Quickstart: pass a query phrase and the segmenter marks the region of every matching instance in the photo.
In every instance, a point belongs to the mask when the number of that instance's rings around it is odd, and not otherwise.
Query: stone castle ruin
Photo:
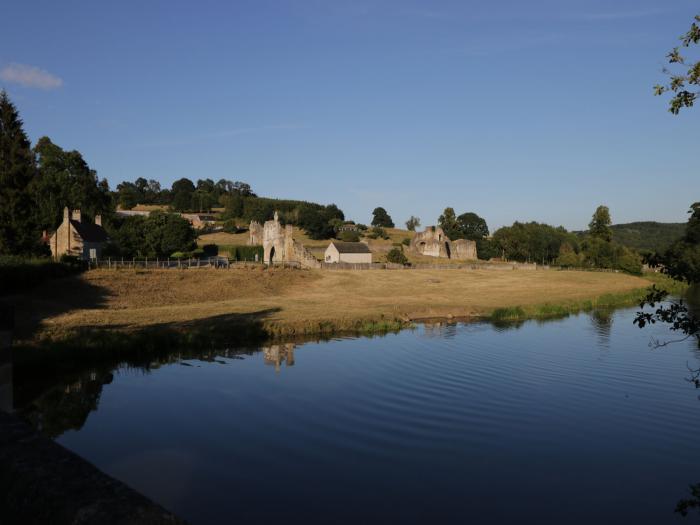
[[[248,246],[258,246],[263,244],[263,234],[264,230],[262,225],[256,221],[251,221],[249,228],[249,235]]]
[[[445,234],[442,228],[438,226],[427,226],[424,232],[418,233],[413,237],[409,248],[415,253],[432,257],[445,258],[457,260],[473,260],[477,259],[476,241],[461,239],[451,241]]]
[[[293,226],[289,224],[282,226],[276,211],[273,220],[265,222],[263,226],[254,221],[249,224],[249,245],[263,245],[263,260],[265,264],[284,262],[297,262],[303,267],[319,268],[321,264],[302,244],[293,239]]]

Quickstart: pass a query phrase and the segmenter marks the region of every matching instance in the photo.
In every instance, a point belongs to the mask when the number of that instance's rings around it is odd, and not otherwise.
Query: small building
[[[108,235],[101,223],[101,215],[96,215],[93,223],[81,221],[81,210],[75,210],[71,212],[65,207],[63,221],[56,231],[48,239],[53,258],[58,258],[64,255],[74,256],[86,260],[100,258],[102,249],[105,243],[109,241]]]
[[[367,244],[360,242],[343,242],[334,240],[329,245],[325,252],[324,262],[329,263],[357,263],[372,264],[372,254]]]
[[[216,218],[212,215],[199,214],[191,213],[181,213],[180,216],[190,222],[194,229],[203,229],[208,226],[213,226],[216,222]]]
[[[150,211],[140,210],[128,210],[116,209],[116,215],[120,217],[125,217],[142,216],[147,217],[150,215]]]

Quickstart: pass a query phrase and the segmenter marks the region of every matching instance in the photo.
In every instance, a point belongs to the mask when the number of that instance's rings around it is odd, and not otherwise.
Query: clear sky
[[[66,149],[77,149],[113,188],[118,182],[142,177],[158,179],[166,187],[179,177],[241,180],[250,183],[259,195],[337,203],[349,218],[368,223],[372,208],[383,205],[398,224],[417,214],[424,225],[433,224],[445,206],[481,214],[492,228],[519,220],[536,220],[573,229],[585,228],[596,205],[608,204],[616,223],[637,220],[686,221],[688,205],[700,199],[700,106],[675,117],[666,111],[667,101],[652,95],[652,86],[663,80],[664,57],[700,10],[697,0],[537,0],[521,1],[315,0],[52,2],[9,2],[3,6],[0,36],[0,83],[19,108],[32,142],[44,134]]]

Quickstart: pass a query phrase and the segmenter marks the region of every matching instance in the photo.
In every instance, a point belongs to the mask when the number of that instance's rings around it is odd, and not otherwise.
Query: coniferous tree
[[[36,173],[33,155],[29,141],[23,129],[21,120],[15,106],[10,100],[4,89],[0,94],[0,254],[19,254],[23,255],[37,253],[40,248],[40,233],[36,225],[30,187]]]

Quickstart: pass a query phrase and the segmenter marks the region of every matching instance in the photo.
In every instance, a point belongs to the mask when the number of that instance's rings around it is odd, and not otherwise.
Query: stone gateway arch
[[[263,245],[263,263],[270,264],[288,262],[297,262],[303,267],[319,268],[321,264],[302,244],[293,239],[293,226],[289,224],[283,226],[279,221],[279,214],[275,211],[273,220],[266,221],[263,226],[253,220],[249,226],[249,245]]]

